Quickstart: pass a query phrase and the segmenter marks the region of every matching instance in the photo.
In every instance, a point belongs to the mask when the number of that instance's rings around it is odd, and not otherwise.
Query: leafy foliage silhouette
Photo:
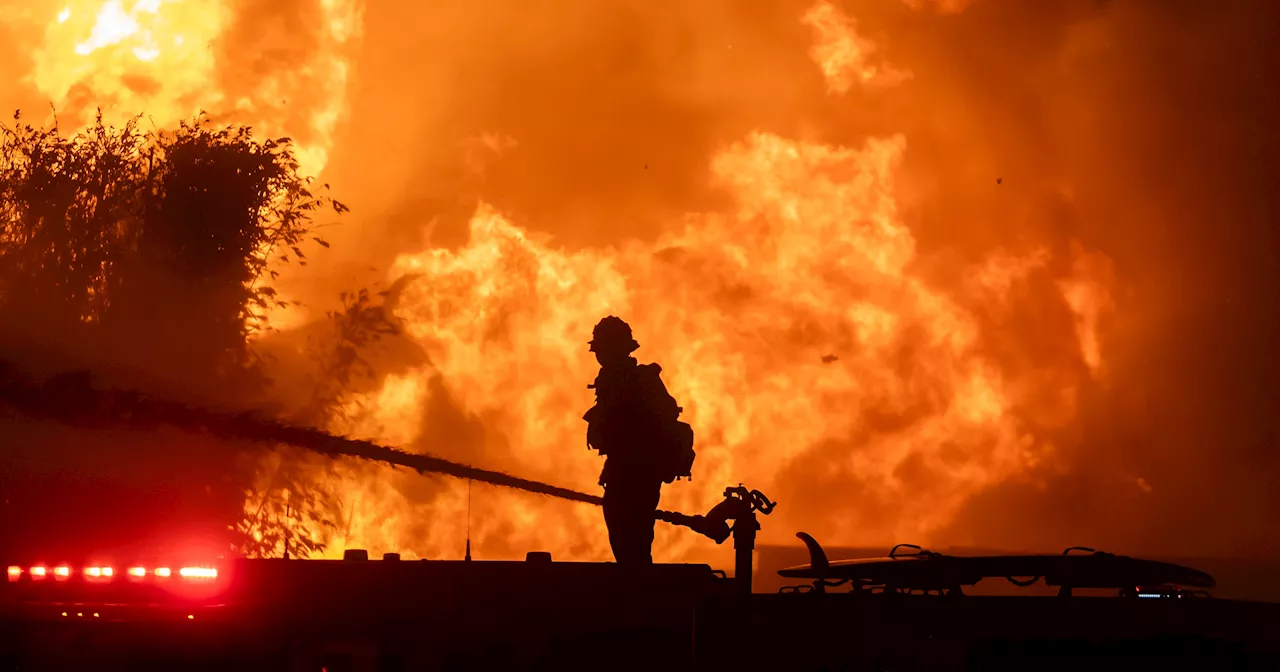
[[[258,507],[235,526],[239,550],[250,557],[270,557],[287,552],[298,557],[306,557],[326,550],[328,534],[335,530],[342,514],[342,502],[336,493],[310,478],[321,458],[294,447],[280,446],[274,451],[272,461],[261,470],[271,475],[259,479],[262,484],[247,491],[248,502],[259,502]],[[311,354],[318,371],[310,401],[296,419],[301,424],[320,427],[326,424],[340,424],[361,412],[361,408],[350,408],[349,389],[358,379],[373,379],[377,374],[363,354],[385,336],[398,335],[399,325],[382,304],[374,302],[368,289],[341,293],[342,310],[328,311],[329,345],[313,345]]]
[[[287,305],[263,278],[276,276],[267,267],[273,261],[306,263],[301,245],[310,231],[313,215],[324,206],[343,214],[346,205],[312,191],[309,178],[300,177],[289,138],[256,141],[247,127],[211,127],[203,115],[171,132],[138,132],[136,118],[119,129],[105,126],[100,115],[88,130],[68,139],[56,127],[40,128],[20,123],[16,113],[14,127],[0,126],[0,318],[40,337],[53,334],[74,343],[100,342],[119,351],[142,351],[157,364],[205,383],[229,383],[234,389],[261,383],[259,365],[248,348],[251,333],[266,329],[265,310]]]
[[[341,311],[329,311],[327,315],[333,327],[334,336],[332,348],[321,350],[313,355],[318,367],[318,375],[314,394],[306,413],[309,421],[314,422],[322,418],[338,418],[343,412],[343,401],[353,382],[360,378],[373,379],[377,374],[362,354],[385,336],[394,336],[400,333],[399,325],[382,304],[372,302],[369,290],[363,288],[355,292],[342,292],[340,298],[343,307]]]
[[[69,360],[123,363],[181,381],[188,389],[212,390],[225,399],[260,399],[268,385],[263,363],[252,348],[253,335],[270,329],[266,312],[287,306],[272,285],[275,263],[307,264],[304,250],[315,216],[327,209],[340,216],[348,209],[300,174],[289,138],[256,140],[248,127],[213,127],[203,115],[170,131],[140,132],[137,117],[119,128],[104,125],[100,112],[89,129],[68,138],[56,125],[41,127],[25,124],[16,112],[11,126],[0,124],[0,357],[17,361],[33,347]],[[284,546],[290,534],[289,549],[301,555],[324,549],[320,541],[290,530],[287,521],[299,518],[332,527],[333,503],[329,494],[298,486],[297,469],[285,469],[276,483],[281,497],[263,497],[258,518],[244,519],[242,506],[225,510],[229,528],[254,541],[247,550],[264,552]],[[339,343],[321,377],[325,391],[317,393],[311,420],[318,425],[337,402],[354,369],[365,365],[357,352],[369,340],[360,324],[377,316],[364,291],[344,300],[345,312],[330,317],[339,323]],[[251,479],[229,451],[225,463],[232,491],[255,491],[240,485]],[[312,235],[310,240],[327,249],[330,243]]]

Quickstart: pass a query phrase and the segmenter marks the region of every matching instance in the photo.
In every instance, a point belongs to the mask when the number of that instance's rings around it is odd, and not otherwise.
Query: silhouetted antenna
[[[292,522],[292,498],[290,489],[284,490],[285,500],[284,523],[282,532],[283,544],[283,558],[287,560],[290,558],[289,544],[292,533],[293,535]]]
[[[290,527],[289,506],[289,502],[286,494],[285,518],[282,537],[283,539],[283,559],[289,559],[289,536],[291,531]]]
[[[464,561],[471,561],[470,536],[471,508],[471,490],[472,478],[467,478],[467,514],[466,537],[465,552]]]

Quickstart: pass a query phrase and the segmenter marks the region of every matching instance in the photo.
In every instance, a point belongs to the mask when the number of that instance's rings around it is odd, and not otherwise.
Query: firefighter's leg
[[[610,545],[616,562],[623,563],[627,561],[627,547],[625,542],[626,508],[620,486],[613,484],[606,486],[603,498],[603,509]]]
[[[604,498],[604,514],[615,561],[621,564],[652,564],[651,550],[655,522],[654,515],[660,494],[660,484],[614,482],[607,486]]]
[[[632,492],[628,494],[623,515],[623,522],[621,534],[622,556],[618,561],[633,565],[646,565],[652,563],[651,549],[653,538],[654,526],[653,511],[645,508],[643,500],[639,497],[639,493]]]
[[[660,499],[661,481],[655,481],[651,483],[637,484],[634,502],[635,510],[635,545],[636,561],[646,564],[652,564],[652,546],[654,539],[655,515]]]

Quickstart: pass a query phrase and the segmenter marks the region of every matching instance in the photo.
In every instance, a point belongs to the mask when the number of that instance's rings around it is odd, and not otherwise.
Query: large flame
[[[457,449],[448,443],[467,440],[467,452],[526,476],[584,489],[593,486],[600,464],[583,446],[581,413],[592,400],[585,386],[595,373],[584,343],[598,317],[616,313],[631,321],[643,346],[638,355],[662,363],[667,382],[700,437],[696,480],[666,488],[664,507],[700,512],[718,500],[721,487],[738,482],[791,497],[791,509],[813,513],[803,498],[808,487],[830,501],[829,522],[804,521],[845,542],[926,538],[976,492],[1025,469],[1051,449],[1026,429],[1014,409],[1042,390],[1010,378],[981,351],[981,322],[967,304],[999,305],[1017,283],[1049,260],[1044,249],[1021,256],[1000,253],[972,272],[973,284],[952,294],[933,286],[915,271],[915,240],[899,216],[893,176],[907,144],[902,137],[875,139],[858,148],[826,146],[757,133],[721,151],[712,162],[713,178],[734,195],[739,210],[729,215],[694,215],[679,234],[618,249],[566,251],[539,240],[488,206],[478,208],[466,247],[401,256],[392,274],[417,276],[400,298],[398,315],[433,367],[390,378],[365,405],[376,410],[361,429],[392,442],[420,434],[427,450]],[[466,520],[466,485],[447,484],[426,502],[349,473],[338,487],[356,509],[333,551],[356,546],[437,556],[458,554]],[[525,494],[484,490],[485,509],[472,533],[483,547],[491,533],[495,553],[541,548],[566,557],[608,558],[599,512],[540,502]],[[1103,306],[1095,270],[1081,252],[1072,277],[1061,279],[1062,300],[1077,311],[1082,359],[1097,366],[1096,315]],[[466,440],[424,419],[432,395],[446,396],[467,415],[482,421],[485,432]],[[657,555],[668,559],[687,556],[698,539],[669,529],[660,534]],[[1073,399],[1057,397],[1058,416],[1070,418]]]
[[[1106,369],[1099,320],[1112,307],[1108,259],[1078,246],[1053,284],[1056,300],[1074,319],[1077,354],[1050,371],[1029,371],[1003,363],[990,347],[1021,286],[1054,262],[1049,250],[994,251],[954,285],[933,280],[901,213],[895,178],[908,144],[904,136],[875,137],[856,147],[824,144],[757,132],[717,150],[709,174],[735,204],[726,212],[690,214],[682,226],[655,241],[614,248],[569,250],[542,239],[487,204],[478,205],[466,245],[403,253],[389,277],[413,276],[395,307],[408,335],[426,354],[426,364],[386,376],[378,389],[349,401],[355,412],[332,429],[579,489],[595,488],[600,458],[584,447],[582,413],[592,401],[586,386],[596,372],[585,343],[596,320],[615,313],[634,325],[642,359],[656,362],[698,436],[695,481],[665,487],[663,508],[700,513],[717,501],[724,486],[743,482],[782,501],[765,534],[777,540],[802,527],[841,544],[928,540],[973,494],[1025,471],[1055,449],[1036,429],[1072,421],[1078,377]],[[362,25],[363,0],[69,0],[48,10],[30,81],[54,102],[65,124],[84,125],[98,106],[115,120],[145,112],[161,128],[205,110],[221,121],[253,124],[263,135],[294,137],[304,172],[323,171],[342,115]],[[355,547],[433,557],[459,556],[469,534],[481,555],[511,557],[538,548],[565,560],[609,558],[599,510],[341,461],[313,471],[315,485],[339,493],[343,509],[328,554]],[[834,95],[859,87],[894,85],[910,75],[877,59],[876,48],[834,4],[821,0],[798,19],[814,32],[813,57]],[[660,528],[655,556],[661,561],[691,557],[708,545],[690,532]],[[958,12],[966,2],[906,0],[908,4]],[[276,41],[303,28],[312,39]]]
[[[663,364],[664,377],[698,434],[696,480],[665,488],[662,505],[670,509],[699,513],[718,501],[723,486],[743,482],[783,500],[765,538],[804,528],[845,544],[929,539],[976,492],[1025,471],[1055,449],[1035,430],[1065,425],[1074,418],[1079,369],[1097,374],[1103,363],[1098,320],[1110,308],[1108,259],[1076,245],[1066,275],[1049,284],[1076,325],[1077,357],[1048,372],[1006,366],[988,348],[1013,306],[1016,288],[1050,266],[1052,254],[1041,247],[1020,254],[999,250],[965,274],[969,281],[948,290],[929,280],[899,209],[895,177],[908,143],[900,136],[870,139],[860,147],[833,146],[756,133],[718,151],[711,163],[711,179],[732,195],[736,210],[690,215],[677,233],[620,248],[567,250],[535,235],[484,203],[472,217],[467,245],[399,256],[390,276],[414,278],[398,299],[397,314],[429,364],[386,378],[381,389],[351,401],[351,407],[370,410],[335,429],[435,452],[570,487],[593,488],[600,459],[584,447],[581,414],[592,400],[586,386],[596,371],[585,344],[595,320],[612,313],[630,320],[643,347],[637,355]],[[567,560],[609,558],[600,512],[585,506],[544,501],[525,494],[437,481],[374,467],[346,464],[315,474],[318,484],[340,493],[345,513],[328,554],[353,546],[434,557],[459,555],[468,536],[486,557],[515,557],[540,548]],[[812,55],[833,94],[900,83],[910,74],[871,60],[876,45],[854,33],[854,21],[823,0],[799,18],[816,34]],[[655,554],[661,560],[705,556],[705,544],[688,532],[659,528]]]
[[[363,0],[312,0],[284,3],[272,13],[248,11],[250,3],[215,0],[70,0],[57,4],[44,4],[43,38],[34,53],[30,83],[51,101],[64,127],[73,132],[88,124],[99,107],[110,124],[143,114],[158,128],[167,128],[206,111],[218,123],[248,124],[267,137],[289,136],[295,141],[298,161],[305,174],[316,175],[326,166],[335,128],[344,110],[354,51],[361,36]],[[304,30],[310,39],[280,41],[280,36]]]

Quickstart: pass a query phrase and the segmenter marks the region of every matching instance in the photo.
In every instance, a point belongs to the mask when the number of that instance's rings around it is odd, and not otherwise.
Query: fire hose
[[[234,413],[214,411],[156,398],[133,390],[103,390],[93,388],[87,375],[72,374],[55,377],[43,383],[37,383],[18,374],[0,362],[0,401],[31,419],[52,421],[71,426],[92,429],[151,429],[166,425],[194,433],[206,433],[220,439],[291,445],[331,457],[348,456],[410,468],[422,474],[441,474],[593,505],[602,505],[602,497],[510,475],[499,471],[477,468],[426,454],[411,453],[363,440],[347,438],[312,428],[293,426],[249,412]]]
[[[602,497],[491,470],[478,468],[425,454],[411,453],[367,441],[338,436],[318,429],[293,426],[249,412],[234,413],[220,412],[160,399],[132,390],[103,390],[93,387],[87,374],[66,374],[37,384],[0,360],[0,401],[27,417],[83,428],[151,429],[165,425],[196,433],[205,433],[221,439],[291,445],[331,457],[348,456],[409,468],[421,474],[441,474],[593,505],[603,506]],[[726,499],[705,516],[690,516],[674,512],[658,511],[655,519],[692,529],[721,544],[731,533],[726,521],[754,517],[755,510],[768,515],[776,505],[759,492],[739,487],[725,490]]]
[[[29,418],[89,429],[151,429],[165,424],[192,433],[205,433],[221,439],[292,445],[331,457],[348,456],[411,468],[422,474],[442,474],[598,506],[604,505],[602,497],[494,471],[472,467],[434,456],[406,452],[368,441],[346,438],[311,428],[292,426],[248,412],[236,413],[219,412],[156,398],[132,390],[101,390],[93,387],[87,374],[62,375],[40,384],[18,374],[13,367],[0,360],[0,401]],[[739,486],[725,489],[723,500],[702,517],[660,510],[655,512],[655,519],[691,529],[721,544],[732,534],[735,552],[735,581],[744,596],[751,593],[755,538],[760,527],[755,513],[769,515],[777,504],[758,491]]]

